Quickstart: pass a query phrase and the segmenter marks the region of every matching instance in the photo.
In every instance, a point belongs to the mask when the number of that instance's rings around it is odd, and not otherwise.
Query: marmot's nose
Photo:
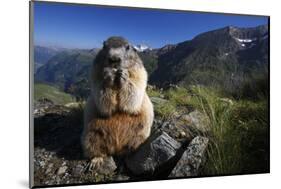
[[[121,58],[119,56],[113,55],[114,56],[110,56],[109,59],[110,62],[115,63],[121,62]]]

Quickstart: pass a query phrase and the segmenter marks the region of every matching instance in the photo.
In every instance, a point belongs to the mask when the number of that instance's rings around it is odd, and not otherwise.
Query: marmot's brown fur
[[[92,91],[87,103],[85,111],[84,129],[82,139],[82,144],[85,155],[92,160],[91,163],[95,166],[102,162],[103,158],[108,156],[122,154],[134,150],[149,137],[154,116],[152,104],[146,92],[147,80],[147,73],[140,58],[134,48],[122,37],[110,37],[104,44],[103,48],[98,54],[93,65],[91,77],[92,79]]]

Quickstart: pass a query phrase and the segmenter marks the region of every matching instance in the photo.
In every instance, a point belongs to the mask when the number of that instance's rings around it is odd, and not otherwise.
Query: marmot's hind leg
[[[127,145],[129,150],[131,151],[135,151],[146,139],[145,137],[141,136],[136,136],[132,138]]]

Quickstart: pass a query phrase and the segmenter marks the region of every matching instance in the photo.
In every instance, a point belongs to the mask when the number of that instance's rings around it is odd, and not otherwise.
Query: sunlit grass
[[[199,87],[194,87],[192,90],[194,95],[190,101],[190,103],[206,115],[209,120],[209,125],[210,131],[207,136],[210,140],[207,152],[208,158],[204,170],[204,174],[213,175],[236,174],[241,173],[266,171],[268,168],[268,147],[267,140],[268,132],[267,101],[265,100],[260,100],[259,102],[255,102],[243,100],[236,100],[230,99],[226,100],[219,95],[216,91],[209,88]]]
[[[66,93],[55,87],[50,85],[40,83],[36,83],[34,86],[34,99],[37,100],[44,98],[48,99],[52,101],[57,104],[61,104],[63,105],[67,103],[73,102],[74,100],[74,99],[71,95]]]

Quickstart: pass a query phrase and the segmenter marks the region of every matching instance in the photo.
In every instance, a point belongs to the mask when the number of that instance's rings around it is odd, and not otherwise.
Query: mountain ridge
[[[164,87],[173,84],[188,85],[196,83],[207,85],[212,80],[216,80],[217,84],[226,85],[222,80],[232,81],[230,77],[226,77],[226,75],[234,75],[237,79],[247,72],[252,72],[251,69],[260,70],[268,64],[268,25],[261,25],[256,27],[244,28],[229,26],[206,32],[200,34],[191,39],[175,44],[167,44],[160,48],[152,49],[146,49],[138,52],[149,74],[149,83],[160,87]],[[99,50],[97,47],[92,49],[65,49],[49,59],[47,63],[42,66],[36,71],[35,76],[36,81],[53,83],[66,91],[75,83],[81,84],[81,80],[85,82],[84,86],[88,86],[88,77],[90,68],[95,56]]]
[[[234,72],[236,66],[240,68],[239,72],[244,72],[247,66],[257,68],[259,62],[263,62],[264,64],[268,64],[268,39],[263,37],[268,34],[268,27],[263,25],[248,29],[244,28],[225,27],[217,30],[214,30],[200,34],[192,39],[176,44],[176,47],[158,57],[158,68],[151,74],[150,81],[154,84],[163,87],[169,85],[170,83],[175,84],[191,84],[193,79],[196,83],[205,84],[210,78],[210,76],[204,75],[200,78],[200,76],[194,76],[198,73],[209,72],[215,73],[217,69],[227,70],[222,67],[231,65],[234,69],[227,68],[228,73]],[[239,41],[237,37],[243,37],[244,40],[247,37],[254,37],[257,39],[250,41]],[[206,77],[204,82],[202,77]],[[250,62],[248,65],[247,61]]]

